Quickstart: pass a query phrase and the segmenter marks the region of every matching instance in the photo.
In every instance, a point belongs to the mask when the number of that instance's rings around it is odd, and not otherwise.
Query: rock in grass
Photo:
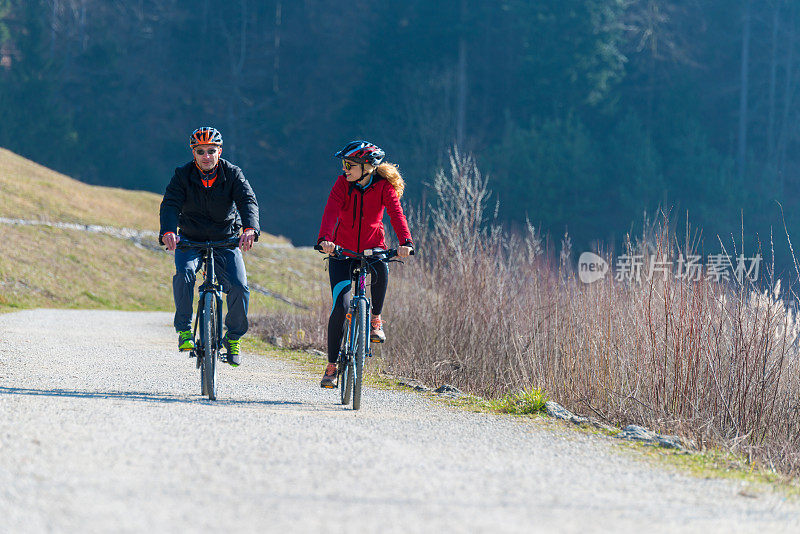
[[[676,436],[662,435],[653,432],[643,427],[635,425],[629,425],[623,428],[622,433],[616,436],[617,438],[641,442],[665,448],[671,448],[680,450],[684,450],[684,445],[680,438]]]
[[[684,447],[683,443],[678,436],[657,435],[658,446],[666,448],[683,449]]]
[[[464,394],[458,389],[454,386],[447,384],[445,384],[434,390],[437,394],[447,394],[453,396],[460,396]]]
[[[683,442],[676,436],[667,436],[658,434],[638,425],[628,425],[623,428],[621,433],[616,436],[617,438],[641,442],[666,448],[672,448],[680,450],[684,449]],[[545,403],[545,409],[548,415],[555,418],[571,422],[575,424],[591,424],[596,427],[609,431],[617,430],[612,427],[593,419],[576,415],[571,412],[554,401],[549,401]]]
[[[598,420],[594,418],[590,419],[590,424],[596,428],[602,430],[613,433],[619,430]]]
[[[621,433],[616,437],[623,439],[652,443],[657,441],[657,435],[645,428],[637,425],[628,425],[623,428]]]
[[[548,415],[555,418],[563,420],[570,421],[576,416],[564,407],[553,401],[547,401],[545,404],[545,409]]]
[[[417,391],[430,391],[430,388],[425,385],[418,380],[401,378],[397,380],[399,385],[411,388]]]

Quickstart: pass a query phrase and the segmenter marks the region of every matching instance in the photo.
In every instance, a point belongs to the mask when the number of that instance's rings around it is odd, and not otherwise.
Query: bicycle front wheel
[[[203,362],[205,386],[205,392],[210,400],[216,400],[216,357],[218,342],[218,336],[216,320],[217,313],[215,296],[210,292],[205,295],[203,306],[203,324],[202,324],[205,340],[204,345]]]
[[[350,321],[346,320],[344,326],[344,331],[338,365],[339,375],[338,384],[339,382],[341,404],[346,405],[350,403],[353,384],[353,368],[352,357],[349,357]]]
[[[353,409],[356,410],[360,409],[363,378],[366,350],[369,334],[368,329],[367,302],[363,299],[358,300],[356,320],[357,322],[356,339],[356,347],[353,364]]]
[[[351,360],[343,363],[340,375],[340,390],[341,404],[346,405],[350,403],[353,386],[353,362]]]

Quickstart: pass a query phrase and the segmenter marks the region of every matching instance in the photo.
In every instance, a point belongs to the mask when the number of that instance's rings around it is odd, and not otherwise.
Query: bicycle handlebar
[[[188,249],[193,248],[197,249],[216,248],[237,248],[239,245],[239,236],[235,236],[219,241],[192,241],[182,237],[176,246],[176,249]]]
[[[366,259],[384,257],[382,258],[389,259],[398,256],[397,249],[366,249],[361,253],[356,252],[339,246],[334,246],[333,257],[340,257],[346,254],[350,255],[349,257],[362,258]],[[314,249],[320,252],[324,253],[324,252],[320,244],[314,246]],[[412,247],[409,255],[414,255],[414,250]]]

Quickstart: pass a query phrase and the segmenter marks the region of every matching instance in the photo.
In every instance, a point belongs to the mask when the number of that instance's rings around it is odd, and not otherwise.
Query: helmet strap
[[[365,178],[374,174],[377,167],[374,167],[372,171],[368,172],[364,172],[364,164],[361,164],[362,172],[361,177],[356,181],[360,186],[360,182],[365,179]]]

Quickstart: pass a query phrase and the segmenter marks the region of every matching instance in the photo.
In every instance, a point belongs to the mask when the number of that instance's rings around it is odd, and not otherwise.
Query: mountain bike
[[[226,361],[225,357],[221,355],[222,337],[222,288],[216,278],[214,258],[214,249],[237,248],[239,244],[239,237],[233,237],[220,241],[194,242],[182,237],[177,244],[177,248],[184,249],[197,249],[202,251],[198,271],[202,268],[204,272],[204,281],[198,290],[199,294],[198,307],[193,332],[195,347],[190,353],[190,357],[196,358],[196,366],[200,369],[201,381],[201,394],[212,400],[216,400],[217,390],[217,373],[216,364],[217,360]]]
[[[346,405],[350,403],[352,395],[352,406],[354,410],[360,409],[365,358],[372,356],[369,329],[371,318],[371,301],[366,295],[366,278],[369,273],[369,259],[390,260],[398,255],[396,249],[366,249],[362,254],[336,246],[331,256],[336,259],[349,258],[360,260],[351,273],[351,281],[355,283],[355,290],[345,318],[343,338],[337,361],[337,374],[336,385],[339,389],[341,404]],[[315,250],[322,251],[322,246],[316,245]],[[411,255],[415,254],[412,248]]]

